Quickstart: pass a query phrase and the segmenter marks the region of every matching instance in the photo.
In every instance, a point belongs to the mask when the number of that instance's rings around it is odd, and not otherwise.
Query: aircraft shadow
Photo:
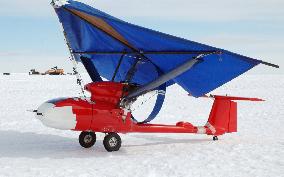
[[[81,147],[78,142],[77,138],[72,138],[57,136],[59,135],[40,134],[29,132],[5,131],[0,130],[0,158],[6,158],[4,157],[15,158],[23,157],[36,159],[41,158],[51,158],[55,159],[74,158],[80,158],[105,157],[111,155],[104,149],[103,144],[101,140],[97,141],[94,147],[87,149]],[[121,151],[114,153],[110,153],[113,155],[123,155],[124,151],[120,150]]]
[[[211,139],[206,138],[200,139],[189,139],[191,138],[176,139],[169,137],[162,136],[144,135],[133,135],[131,136],[136,138],[143,139],[150,141],[149,140],[152,142],[142,143],[144,144],[128,145],[124,145],[124,147],[137,147],[146,146],[159,145],[163,145],[180,144],[199,144],[203,142],[209,142],[213,140]]]
[[[42,158],[63,159],[66,158],[91,158],[113,156],[122,156],[128,153],[127,151],[127,147],[139,147],[156,145],[171,144],[177,144],[181,143],[188,144],[199,143],[211,141],[213,140],[209,139],[176,139],[169,137],[160,137],[153,135],[140,135],[132,134],[131,137],[142,139],[150,140],[151,142],[142,143],[133,145],[129,144],[133,139],[126,144],[122,145],[120,151],[113,153],[109,153],[104,149],[102,141],[98,139],[94,147],[87,149],[81,147],[78,142],[77,138],[72,138],[64,137],[56,135],[44,134],[39,134],[31,132],[27,132],[7,131],[0,130],[0,158],[19,158],[21,157],[37,159]]]

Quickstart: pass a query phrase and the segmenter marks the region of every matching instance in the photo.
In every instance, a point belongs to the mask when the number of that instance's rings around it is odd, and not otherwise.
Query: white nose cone
[[[63,130],[68,130],[75,129],[77,121],[76,120],[76,116],[77,115],[73,114],[72,106],[57,107],[56,108],[54,104],[46,102],[47,103],[44,103],[38,108],[36,116],[44,125],[50,127]]]

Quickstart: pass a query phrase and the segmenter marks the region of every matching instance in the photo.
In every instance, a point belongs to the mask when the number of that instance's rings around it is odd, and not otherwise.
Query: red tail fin
[[[231,100],[238,100],[259,101],[265,101],[260,99],[254,98],[233,97],[221,96],[212,96],[216,99],[215,100],[212,107],[211,112],[209,116],[208,122],[206,126],[210,129],[212,134],[215,135],[220,135],[226,133],[237,132],[237,103]]]

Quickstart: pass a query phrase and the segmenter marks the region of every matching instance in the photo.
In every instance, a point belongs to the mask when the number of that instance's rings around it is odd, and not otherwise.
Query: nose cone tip
[[[37,111],[35,116],[36,116],[37,119],[42,120],[43,120],[44,117],[46,113],[55,107],[55,105],[51,103],[46,102],[44,103],[38,107]]]

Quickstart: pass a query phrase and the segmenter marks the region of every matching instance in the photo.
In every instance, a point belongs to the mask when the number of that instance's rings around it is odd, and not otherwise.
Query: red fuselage
[[[66,98],[51,100],[44,103],[37,109],[37,118],[39,119],[47,126],[59,129],[68,129],[78,131],[87,131],[109,133],[109,132],[124,133],[136,132],[149,133],[196,133],[212,135],[219,135],[237,131],[237,103],[231,100],[242,100],[261,101],[259,100],[235,97],[217,96],[213,97],[215,100],[206,125],[204,126],[194,126],[190,123],[186,122],[179,122],[174,125],[150,124],[141,124],[132,119],[131,111],[127,108],[121,107],[120,103],[122,98],[127,95],[130,90],[135,88],[134,87],[123,83],[111,82],[98,82],[85,85],[85,89],[91,93],[91,98],[87,99],[81,98]]]

